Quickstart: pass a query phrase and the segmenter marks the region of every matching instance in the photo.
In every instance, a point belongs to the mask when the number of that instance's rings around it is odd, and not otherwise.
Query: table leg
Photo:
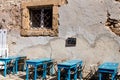
[[[112,73],[112,79],[110,80],[114,80],[114,77]]]
[[[36,80],[37,76],[37,66],[35,66],[35,67],[34,71],[35,69],[34,74],[34,80]]]
[[[102,77],[102,73],[99,73],[99,80],[103,80],[101,79]]]
[[[28,80],[29,75],[29,71],[28,64],[26,64],[26,80]]]
[[[71,80],[70,77],[70,69],[68,69],[67,76],[68,74],[67,80]]]
[[[77,80],[77,66],[75,69],[74,80]]]
[[[44,78],[46,79],[47,71],[47,64],[45,64],[45,70],[44,68],[45,72]]]
[[[78,76],[80,76],[80,80],[82,79],[82,71],[80,71],[80,75]]]
[[[13,74],[15,74],[15,69],[16,63],[13,62],[13,70],[12,68]]]
[[[18,67],[18,60],[16,60],[15,63],[15,71],[17,75]]]
[[[47,71],[46,73],[47,68],[47,64],[43,64],[43,79],[46,79],[46,75]]]
[[[6,77],[7,66],[7,62],[5,60],[4,69],[4,77]]]
[[[50,69],[50,75],[53,75],[54,74],[54,70],[53,63],[51,64],[52,66]]]
[[[58,78],[57,76],[58,80],[60,80],[60,68],[58,68]]]
[[[25,68],[24,63],[22,66],[23,70],[22,71],[26,70],[25,69],[24,66]]]
[[[114,73],[112,75],[112,80],[117,80],[115,76],[117,75]]]

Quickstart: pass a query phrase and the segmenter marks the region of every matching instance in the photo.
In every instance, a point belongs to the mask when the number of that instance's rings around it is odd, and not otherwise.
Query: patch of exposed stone
[[[21,10],[20,5],[16,3],[17,4],[12,4],[12,2],[10,3],[4,3],[4,5],[0,3],[1,7],[0,5],[0,16],[1,14],[0,21],[0,28],[4,28],[8,29],[8,31],[15,28],[19,26],[21,26]]]
[[[116,0],[114,1],[119,1],[120,3],[120,0]]]
[[[120,20],[110,18],[110,14],[108,12],[107,16],[107,20],[105,25],[109,27],[113,33],[114,32],[116,35],[120,36]]]
[[[68,4],[68,1],[66,0],[59,0],[61,1],[60,4]]]

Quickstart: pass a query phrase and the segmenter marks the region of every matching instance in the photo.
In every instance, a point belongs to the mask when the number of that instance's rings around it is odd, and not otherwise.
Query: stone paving
[[[6,77],[2,76],[4,75],[0,73],[0,80],[25,80],[26,76],[26,72],[23,72],[19,71],[18,73],[13,75],[14,74],[7,74]],[[47,80],[57,80],[57,79],[54,75],[53,77],[47,76]],[[39,80],[43,80],[41,79],[36,79]],[[32,80],[31,78],[30,80]]]
[[[25,80],[26,76],[26,73],[24,72],[19,71],[18,73],[13,75],[14,74],[7,74],[5,78],[1,73],[0,76],[0,80]],[[51,76],[47,76],[47,79],[45,80],[57,80],[57,77],[56,76],[52,76],[51,78]],[[39,80],[43,80],[41,79],[36,79]],[[31,78],[30,80],[32,80]],[[77,80],[79,80],[78,78]]]
[[[26,73],[24,72],[17,72],[19,73],[12,75],[14,74],[7,74],[7,76],[5,78],[1,73],[0,76],[0,80],[25,80],[25,77]]]

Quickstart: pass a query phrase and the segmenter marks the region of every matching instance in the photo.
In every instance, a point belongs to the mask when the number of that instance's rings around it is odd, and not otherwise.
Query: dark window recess
[[[67,38],[66,41],[66,47],[69,47],[76,46],[76,38]]]
[[[41,7],[31,7],[27,9],[29,9],[30,19],[30,26],[33,28],[39,28],[44,27],[50,29],[52,28],[52,13],[53,11],[52,6],[45,6]]]

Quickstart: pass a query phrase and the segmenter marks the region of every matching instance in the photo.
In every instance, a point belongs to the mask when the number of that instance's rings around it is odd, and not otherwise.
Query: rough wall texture
[[[0,0],[0,27],[3,28],[7,28],[8,32],[7,42],[9,47],[9,55],[26,55],[30,58],[50,57],[54,59],[59,62],[62,60],[75,59],[79,59],[83,60],[85,65],[89,66],[93,64],[101,63],[107,61],[112,61],[119,62],[120,64],[120,37],[113,33],[110,28],[105,26],[105,22],[107,21],[107,12],[111,13],[111,18],[120,20],[120,3],[119,1],[111,0],[68,0],[68,4],[63,5],[59,7],[59,24],[60,22],[59,28],[59,32],[58,37],[51,37],[47,36],[45,37],[41,36],[37,37],[22,37],[20,36],[21,18],[21,9],[20,5],[22,0]],[[67,37],[73,37],[77,38],[77,43],[75,47],[65,47],[65,41]],[[31,0],[27,0],[25,1],[29,1]]]

